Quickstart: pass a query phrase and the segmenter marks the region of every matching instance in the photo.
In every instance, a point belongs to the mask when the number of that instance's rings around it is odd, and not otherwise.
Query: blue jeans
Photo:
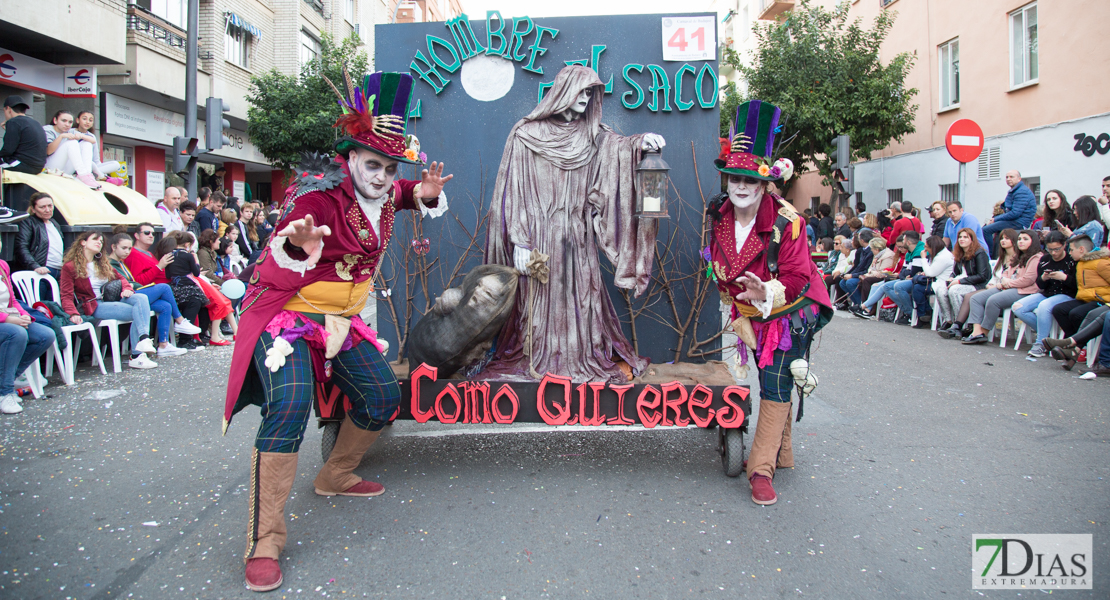
[[[1106,318],[1104,318],[1104,324],[1099,348],[1098,361],[1101,366],[1110,368],[1110,315]]]
[[[912,301],[911,292],[913,285],[911,278],[894,282],[889,288],[887,294],[898,306],[907,318],[912,314]]]
[[[150,309],[158,315],[157,326],[158,344],[169,342],[169,335],[173,322],[182,316],[173,295],[172,289],[169,285],[160,283],[138,290],[137,293],[147,297]]]
[[[913,284],[911,293],[914,306],[916,307],[918,316],[931,316],[932,312],[932,308],[928,302],[928,296],[933,293],[932,286],[932,279],[928,283],[923,284],[915,283]]]
[[[848,295],[851,304],[854,306],[858,306],[861,302],[860,294],[858,289],[860,282],[859,278],[842,279],[837,285]]]
[[[132,349],[136,346],[142,337],[148,337],[149,332],[150,306],[148,298],[141,294],[135,294],[118,302],[99,302],[93,316],[96,320],[111,319],[125,321],[130,319],[130,340]]]
[[[1054,322],[1051,309],[1059,303],[1074,299],[1064,294],[1059,294],[1046,298],[1040,293],[1024,297],[1012,307],[1012,314],[1030,327],[1035,329],[1036,334],[1035,343],[1039,343],[1050,334]]]
[[[872,285],[867,299],[863,304],[863,308],[870,309],[876,306],[881,302],[882,298],[888,295],[895,281],[891,281],[879,282]]]
[[[56,338],[51,328],[34,322],[27,327],[9,323],[0,323],[0,396],[14,394],[14,378],[24,372],[32,362],[44,354],[53,344]]]

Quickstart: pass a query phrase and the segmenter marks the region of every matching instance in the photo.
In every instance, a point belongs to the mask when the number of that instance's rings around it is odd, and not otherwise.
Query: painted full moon
[[[461,84],[468,95],[475,100],[487,102],[499,99],[506,95],[512,87],[515,75],[514,63],[497,56],[490,56],[481,54],[464,62],[461,71]]]

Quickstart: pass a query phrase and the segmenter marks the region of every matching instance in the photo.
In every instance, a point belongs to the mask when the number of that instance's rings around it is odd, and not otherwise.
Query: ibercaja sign
[[[522,422],[554,425],[641,425],[646,428],[661,426],[686,426],[736,428],[742,426],[751,409],[750,391],[745,385],[709,386],[702,384],[684,384],[678,381],[662,384],[614,384],[603,382],[572,382],[570,378],[549,374],[537,382],[473,381],[458,379],[439,379],[436,368],[423,364],[411,372],[411,377],[400,381],[402,401],[395,418],[425,423],[433,419],[445,424],[466,423],[507,424]],[[350,407],[348,398],[334,386],[321,386],[316,396],[318,417],[324,421],[339,420]]]

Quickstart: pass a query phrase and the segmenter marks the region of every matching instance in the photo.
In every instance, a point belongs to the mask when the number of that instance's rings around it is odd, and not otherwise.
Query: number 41
[[[689,44],[686,40],[685,27],[677,29],[677,30],[668,42],[668,47],[678,48],[681,51],[685,51]],[[694,31],[689,38],[698,40],[698,51],[705,51],[705,37],[704,26]]]

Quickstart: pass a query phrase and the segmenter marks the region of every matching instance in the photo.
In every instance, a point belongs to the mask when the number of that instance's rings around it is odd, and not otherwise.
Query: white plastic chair
[[[1087,347],[1087,367],[1093,369],[1097,361],[1099,348],[1102,336],[1100,334],[1088,342]]]
[[[109,336],[109,348],[112,353],[113,365],[114,374],[121,372],[120,357],[121,351],[119,335],[119,327],[122,325],[130,325],[132,321],[128,320],[103,319],[96,322],[96,328],[107,327]],[[124,339],[129,342],[129,337]],[[99,353],[99,346],[96,351]]]
[[[25,374],[30,388],[34,397],[37,399],[41,398],[44,394],[45,379],[40,379],[42,376],[40,370],[40,360],[36,359],[28,368],[24,373]]]
[[[95,327],[90,323],[82,323],[78,325],[73,324],[61,327],[67,341],[67,347],[63,355],[55,341],[54,348],[54,353],[61,366],[60,369],[64,383],[68,386],[74,385],[75,379],[75,357],[79,355],[81,338],[73,334],[82,331],[87,331],[95,350],[92,354],[93,364],[99,366],[101,373],[107,375],[99,349],[99,344]],[[22,271],[12,274],[12,282],[26,303],[32,305],[42,300],[40,296],[40,282],[45,281],[49,284],[51,291],[51,296],[49,300],[60,304],[60,294],[58,282],[51,275],[41,275],[32,271]],[[48,372],[50,359],[48,358]]]

